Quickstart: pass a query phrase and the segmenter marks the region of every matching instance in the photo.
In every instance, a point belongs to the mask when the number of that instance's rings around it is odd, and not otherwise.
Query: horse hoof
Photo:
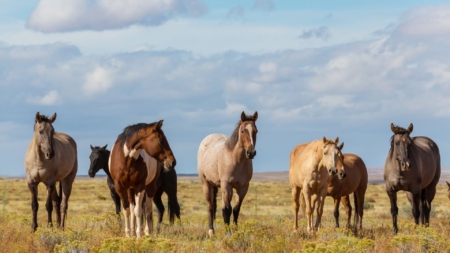
[[[209,229],[208,233],[211,238],[214,234],[214,230],[213,229]]]

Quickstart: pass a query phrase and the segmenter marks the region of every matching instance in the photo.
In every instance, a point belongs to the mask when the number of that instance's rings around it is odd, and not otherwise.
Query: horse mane
[[[246,115],[244,120],[242,121],[243,120],[238,121],[234,130],[230,137],[226,140],[225,144],[228,150],[233,150],[237,143],[239,138],[239,127],[241,123],[241,122],[250,121],[254,121],[252,115]]]
[[[148,123],[140,123],[128,126],[125,128],[124,129],[122,133],[118,136],[118,140],[120,144],[120,145],[124,145],[133,135],[143,129],[154,126],[157,122],[153,122],[155,123],[146,124]]]
[[[399,126],[394,126],[393,132],[394,132],[390,139],[390,146],[389,155],[390,159],[392,159],[394,148],[394,136],[397,134],[403,134],[410,133],[406,129]]]
[[[43,122],[50,122],[50,120],[47,116],[43,115],[39,115],[40,121]],[[33,130],[34,130],[37,122],[36,120],[35,123],[33,126]]]

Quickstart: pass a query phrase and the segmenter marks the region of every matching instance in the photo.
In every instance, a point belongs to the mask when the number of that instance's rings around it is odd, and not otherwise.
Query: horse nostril
[[[172,164],[173,167],[177,166],[176,165],[176,160],[175,158]]]

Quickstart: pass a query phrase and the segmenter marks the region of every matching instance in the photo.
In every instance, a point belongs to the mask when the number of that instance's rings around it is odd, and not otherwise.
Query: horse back
[[[417,167],[422,177],[421,189],[427,186],[432,182],[436,183],[439,179],[441,171],[440,170],[440,154],[439,149],[436,143],[428,137],[419,136],[417,137],[413,137],[412,139],[415,145],[413,147],[412,154],[413,158],[411,162],[411,167]]]

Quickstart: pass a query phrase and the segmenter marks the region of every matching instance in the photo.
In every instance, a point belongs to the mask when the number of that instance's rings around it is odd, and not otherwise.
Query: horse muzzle
[[[249,159],[253,159],[256,155],[256,150],[250,151],[251,150],[246,150],[246,157]]]
[[[346,178],[346,172],[341,172],[339,174],[338,172],[338,177],[341,181],[342,180]]]
[[[167,160],[164,163],[164,170],[167,171],[174,169],[176,165],[176,159],[172,159],[174,160],[171,162]]]
[[[409,171],[410,163],[409,161],[402,161],[401,164],[401,171],[405,172]]]
[[[332,169],[328,169],[328,171],[329,175],[333,175],[337,174],[338,170],[335,168],[330,168]]]
[[[44,155],[46,160],[50,160],[55,156],[55,152],[53,151],[49,152],[45,152]]]

